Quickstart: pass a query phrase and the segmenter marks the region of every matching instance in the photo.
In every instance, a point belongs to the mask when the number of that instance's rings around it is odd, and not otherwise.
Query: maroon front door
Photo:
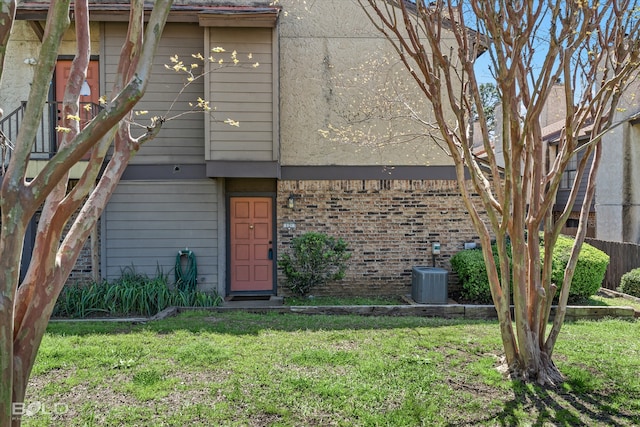
[[[84,91],[80,98],[80,103],[85,103],[90,102],[95,104],[99,103],[100,92],[99,79],[99,62],[93,59],[89,64],[87,71],[86,81],[88,89]],[[72,62],[72,60],[67,60],[59,59],[56,64],[55,77],[56,99],[57,102],[62,102],[68,78],[69,78]]]
[[[100,91],[99,80],[99,62],[95,60],[91,60],[87,69],[87,73],[85,83],[82,90],[79,102],[81,103],[78,115],[80,118],[80,128],[83,129],[94,116],[98,112],[91,108],[84,108],[92,103],[96,108],[99,104]],[[67,82],[70,74],[72,64],[72,60],[59,59],[56,64],[55,75],[55,100],[58,104],[58,123],[62,119],[60,110],[63,100]],[[90,151],[83,158],[84,161],[90,158]],[[58,133],[58,138],[61,138],[62,134]]]
[[[273,255],[273,203],[271,197],[230,197],[230,292],[256,292],[263,293],[273,290],[273,271],[274,266]]]

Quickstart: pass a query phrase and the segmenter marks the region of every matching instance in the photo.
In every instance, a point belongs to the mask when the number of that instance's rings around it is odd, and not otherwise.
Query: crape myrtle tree
[[[624,91],[634,79],[639,65],[640,43],[639,33],[640,15],[637,2],[629,0],[569,0],[506,0],[475,1],[453,0],[357,0],[373,24],[389,41],[415,83],[415,88],[431,103],[433,120],[455,165],[460,190],[471,219],[480,236],[505,354],[505,363],[512,377],[548,385],[560,383],[564,379],[551,358],[565,317],[570,285],[586,230],[588,212],[594,196],[594,184],[602,149],[601,136],[618,124],[614,117],[632,116],[633,111],[624,112]],[[473,61],[484,49],[490,58],[490,65],[501,105],[501,128],[496,130],[503,142],[504,168],[499,167],[490,145],[490,120],[482,106],[483,96]],[[582,205],[578,231],[562,283],[551,283],[552,251],[562,227],[572,210],[584,174],[588,175],[588,188]],[[551,157],[543,141],[540,116],[554,84],[563,80],[566,113],[556,154]],[[584,150],[567,204],[558,220],[553,222],[552,211],[562,174],[571,158],[578,150]],[[472,153],[469,127],[475,113],[479,122],[487,155],[482,167]],[[558,296],[558,306],[552,325],[548,327],[553,298]],[[492,254],[492,238],[497,248],[499,269]],[[508,243],[510,239],[513,269],[509,268]],[[581,131],[587,131],[587,141],[577,139]],[[544,255],[540,249],[541,237],[544,241]],[[509,310],[512,300],[514,307],[513,318]]]
[[[51,0],[38,60],[23,119],[0,189],[1,228],[0,243],[0,426],[20,425],[19,417],[12,420],[12,413],[24,400],[27,383],[38,349],[57,298],[77,259],[84,243],[90,234],[129,161],[143,143],[153,138],[161,128],[162,120],[153,120],[144,133],[134,138],[130,130],[130,115],[133,107],[143,95],[150,77],[152,62],[173,0],[156,0],[145,31],[144,24],[144,5],[142,0],[132,0],[127,37],[122,49],[115,84],[97,116],[82,129],[79,122],[79,99],[90,57],[88,0],[75,0],[74,10],[77,51],[72,66],[62,106],[61,141],[57,152],[37,176],[27,182],[26,173],[33,142],[38,131],[54,70],[62,37],[70,24],[70,0]],[[40,207],[41,211],[31,262],[23,280],[18,287],[22,249],[27,225]],[[16,5],[15,1],[2,1],[0,13],[0,74],[3,69],[8,38],[14,21]],[[90,159],[82,176],[72,189],[67,189],[69,169],[90,152]],[[71,221],[68,233],[62,233],[75,211],[78,215]],[[103,163],[111,146],[113,152],[103,167]]]

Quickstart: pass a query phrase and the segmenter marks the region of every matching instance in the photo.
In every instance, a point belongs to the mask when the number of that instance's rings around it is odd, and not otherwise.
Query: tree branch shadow
[[[506,426],[518,425],[521,420],[523,413],[537,413],[533,426],[544,426],[549,424],[570,426],[587,425],[626,426],[637,425],[640,421],[640,415],[631,411],[617,410],[612,404],[616,391],[609,393],[605,390],[584,390],[584,386],[579,379],[568,379],[565,383],[556,387],[548,386],[544,387],[534,384],[528,384],[518,380],[511,380],[511,386],[513,393],[513,398],[505,402],[502,411],[495,415],[486,418],[482,421],[497,421],[499,425]]]

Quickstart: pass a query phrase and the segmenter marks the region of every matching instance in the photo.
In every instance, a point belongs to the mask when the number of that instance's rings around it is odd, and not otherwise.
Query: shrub
[[[462,296],[464,299],[480,303],[490,303],[492,300],[486,267],[482,251],[477,249],[470,249],[457,252],[451,259],[452,270],[457,273],[462,286]]]
[[[286,277],[286,285],[294,294],[302,296],[306,294],[314,287],[325,283],[331,280],[338,280],[343,278],[346,270],[346,261],[352,256],[348,251],[346,243],[341,239],[336,239],[322,233],[310,232],[291,239],[291,252],[283,254],[278,264]]]
[[[459,275],[462,287],[462,297],[469,300],[480,303],[488,303],[492,302],[486,267],[481,250],[473,249],[459,252],[452,257],[451,262],[453,271]],[[601,285],[610,259],[607,254],[586,243],[583,243],[572,281],[569,297],[570,301],[576,301],[588,298],[596,293]],[[554,248],[552,271],[552,282],[561,287],[564,274],[573,243],[573,239],[565,236],[560,236]],[[497,253],[494,247],[494,256],[498,265]],[[555,296],[558,297],[560,288]],[[544,246],[541,250],[543,254]]]
[[[606,272],[607,267],[609,263],[609,256],[602,251],[586,243],[583,243],[576,267],[574,275],[572,279],[569,297],[570,301],[578,301],[582,299],[587,299],[596,294],[600,288]],[[558,291],[556,295],[559,295],[560,290],[564,275],[564,270],[567,264],[573,245],[574,239],[560,235],[554,248],[552,271],[552,282],[558,285]]]
[[[65,286],[59,296],[53,311],[53,316],[62,317],[84,317],[98,314],[114,316],[132,315],[151,316],[170,306],[187,306],[204,307],[220,305],[221,299],[218,295],[211,295],[195,291],[186,291],[168,288],[167,276],[159,273],[154,279],[137,273],[131,268],[126,268],[120,278],[110,283],[105,281],[97,282],[87,285],[75,285]]]
[[[637,268],[626,273],[622,276],[619,291],[636,297],[640,297],[640,268]]]

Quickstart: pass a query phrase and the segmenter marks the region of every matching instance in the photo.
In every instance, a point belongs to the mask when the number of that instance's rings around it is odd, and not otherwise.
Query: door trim
[[[276,201],[277,201],[276,193],[272,192],[230,192],[225,194],[225,238],[226,242],[225,253],[225,267],[226,271],[225,276],[225,293],[227,296],[242,295],[250,296],[277,295],[277,260],[278,256],[277,249],[277,219],[276,215],[277,211]],[[230,199],[233,197],[245,197],[249,198],[256,197],[262,197],[271,198],[272,202],[272,233],[273,257],[272,280],[273,286],[271,290],[263,291],[231,291],[231,218]]]

